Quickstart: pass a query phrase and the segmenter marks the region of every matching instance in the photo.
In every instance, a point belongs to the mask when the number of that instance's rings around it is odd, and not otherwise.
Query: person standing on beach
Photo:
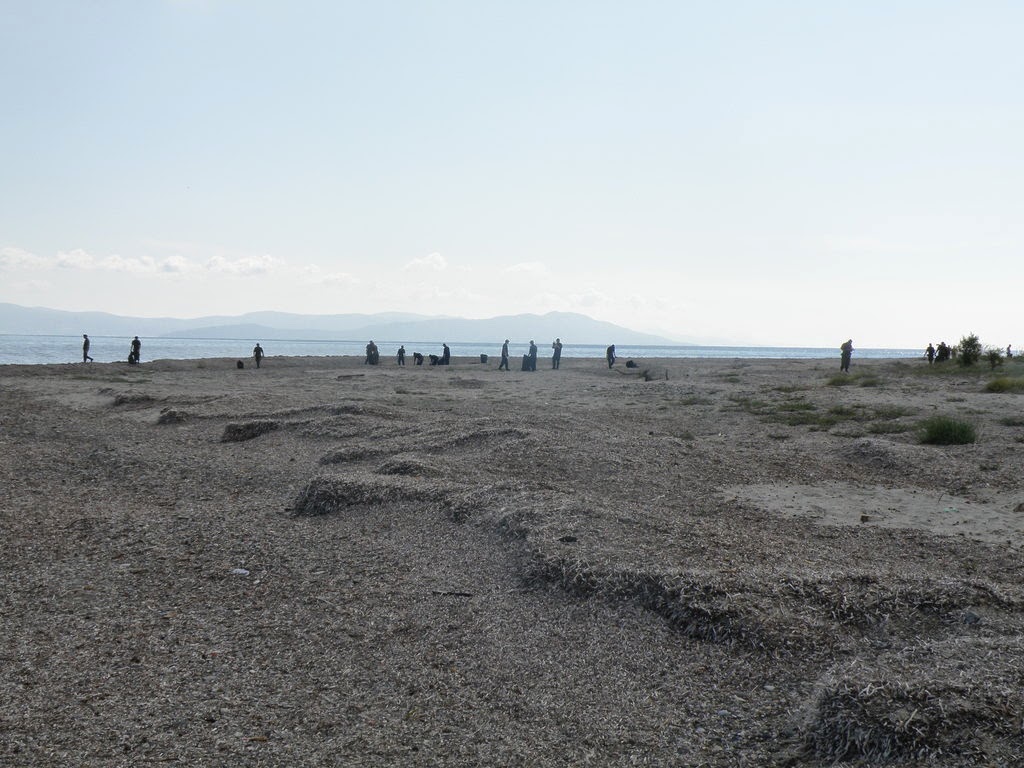
[[[613,366],[616,358],[615,351],[615,345],[613,344],[608,347],[606,351],[606,359],[610,370]]]
[[[136,335],[131,342],[131,355],[134,361],[137,365],[140,361],[141,349],[141,342]]]
[[[936,355],[936,351],[933,345],[930,342],[925,352],[928,360],[929,365],[933,364]]]
[[[841,372],[849,372],[849,368],[852,354],[853,351],[852,340],[849,339],[840,346],[841,353]]]
[[[451,355],[449,347],[446,343],[442,343],[443,349],[439,364],[446,366],[450,364],[450,359]]]
[[[528,355],[528,362],[529,360],[528,370],[532,371],[536,371],[536,365],[538,349],[534,341],[530,339]]]
[[[260,368],[264,353],[263,349],[259,343],[256,343],[252,355],[255,361],[257,368]]]
[[[366,358],[364,364],[373,365],[377,365],[379,361],[379,351],[377,346],[371,339],[366,346]]]
[[[397,353],[397,363],[400,367],[405,365],[405,349],[403,344],[399,349]]]
[[[509,351],[508,347],[509,341],[507,338],[502,345],[501,354],[501,359],[498,371],[502,370],[509,371],[509,358],[508,360]]]
[[[83,359],[83,363],[88,362],[92,362],[93,358],[89,355],[90,345],[90,341],[87,334],[83,334],[83,342],[82,349]]]
[[[552,344],[553,351],[552,362],[552,369],[559,369],[560,365],[560,360],[562,348],[562,344],[559,337]]]

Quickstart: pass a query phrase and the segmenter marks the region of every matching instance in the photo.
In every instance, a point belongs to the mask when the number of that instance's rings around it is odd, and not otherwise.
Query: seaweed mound
[[[1021,754],[1024,744],[1020,726],[1024,710],[1019,673],[1008,660],[1020,650],[1005,655],[1007,641],[985,639],[954,642],[940,648],[915,647],[884,659],[883,663],[867,665],[857,662],[838,673],[828,674],[812,700],[804,734],[805,751],[828,762],[859,761],[881,764],[926,759],[942,755],[957,755],[974,760],[992,760]]]
[[[221,440],[223,442],[238,442],[250,440],[272,431],[278,428],[278,423],[270,420],[261,420],[241,423],[230,423],[226,425]]]
[[[388,479],[315,477],[301,490],[291,509],[292,516],[315,516],[335,513],[353,507],[431,500],[436,493],[436,489],[397,477]]]

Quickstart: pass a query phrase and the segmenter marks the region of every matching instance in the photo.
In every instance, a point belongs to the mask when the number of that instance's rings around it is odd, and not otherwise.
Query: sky
[[[305,313],[404,312],[477,318],[567,310],[684,342],[804,346],[919,347],[976,332],[985,344],[1024,346],[1021,257],[1024,247],[1024,2],[778,1],[708,2],[294,0],[0,0],[0,302],[147,317],[191,317],[265,310]]]

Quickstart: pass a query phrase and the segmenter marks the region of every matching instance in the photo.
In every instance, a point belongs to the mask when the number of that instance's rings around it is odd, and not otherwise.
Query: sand
[[[564,359],[559,371],[499,372],[496,364],[456,358],[450,368],[365,366],[355,358],[268,358],[259,370],[227,360],[0,367],[0,593],[0,763],[7,765],[703,765],[1016,765],[1023,752],[1021,552],[1024,540],[1024,399],[984,391],[990,373],[909,361],[857,361],[843,380],[836,361],[646,360],[638,371],[609,370],[602,360]],[[970,420],[979,430],[975,444],[923,446],[914,427],[935,413]],[[1022,377],[1024,365],[1011,363],[1001,374]]]

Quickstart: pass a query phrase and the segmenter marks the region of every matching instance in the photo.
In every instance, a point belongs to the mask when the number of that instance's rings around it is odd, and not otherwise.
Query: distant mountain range
[[[520,342],[530,339],[549,340],[557,337],[574,344],[656,345],[682,343],[659,336],[635,331],[575,313],[551,312],[543,315],[523,314],[477,319],[399,313],[310,315],[275,312],[254,312],[236,316],[208,316],[190,319],[166,318],[134,318],[99,312],[73,312],[0,303],[0,333],[10,334],[124,336],[274,340],[279,339],[418,342],[490,342],[506,338]]]

